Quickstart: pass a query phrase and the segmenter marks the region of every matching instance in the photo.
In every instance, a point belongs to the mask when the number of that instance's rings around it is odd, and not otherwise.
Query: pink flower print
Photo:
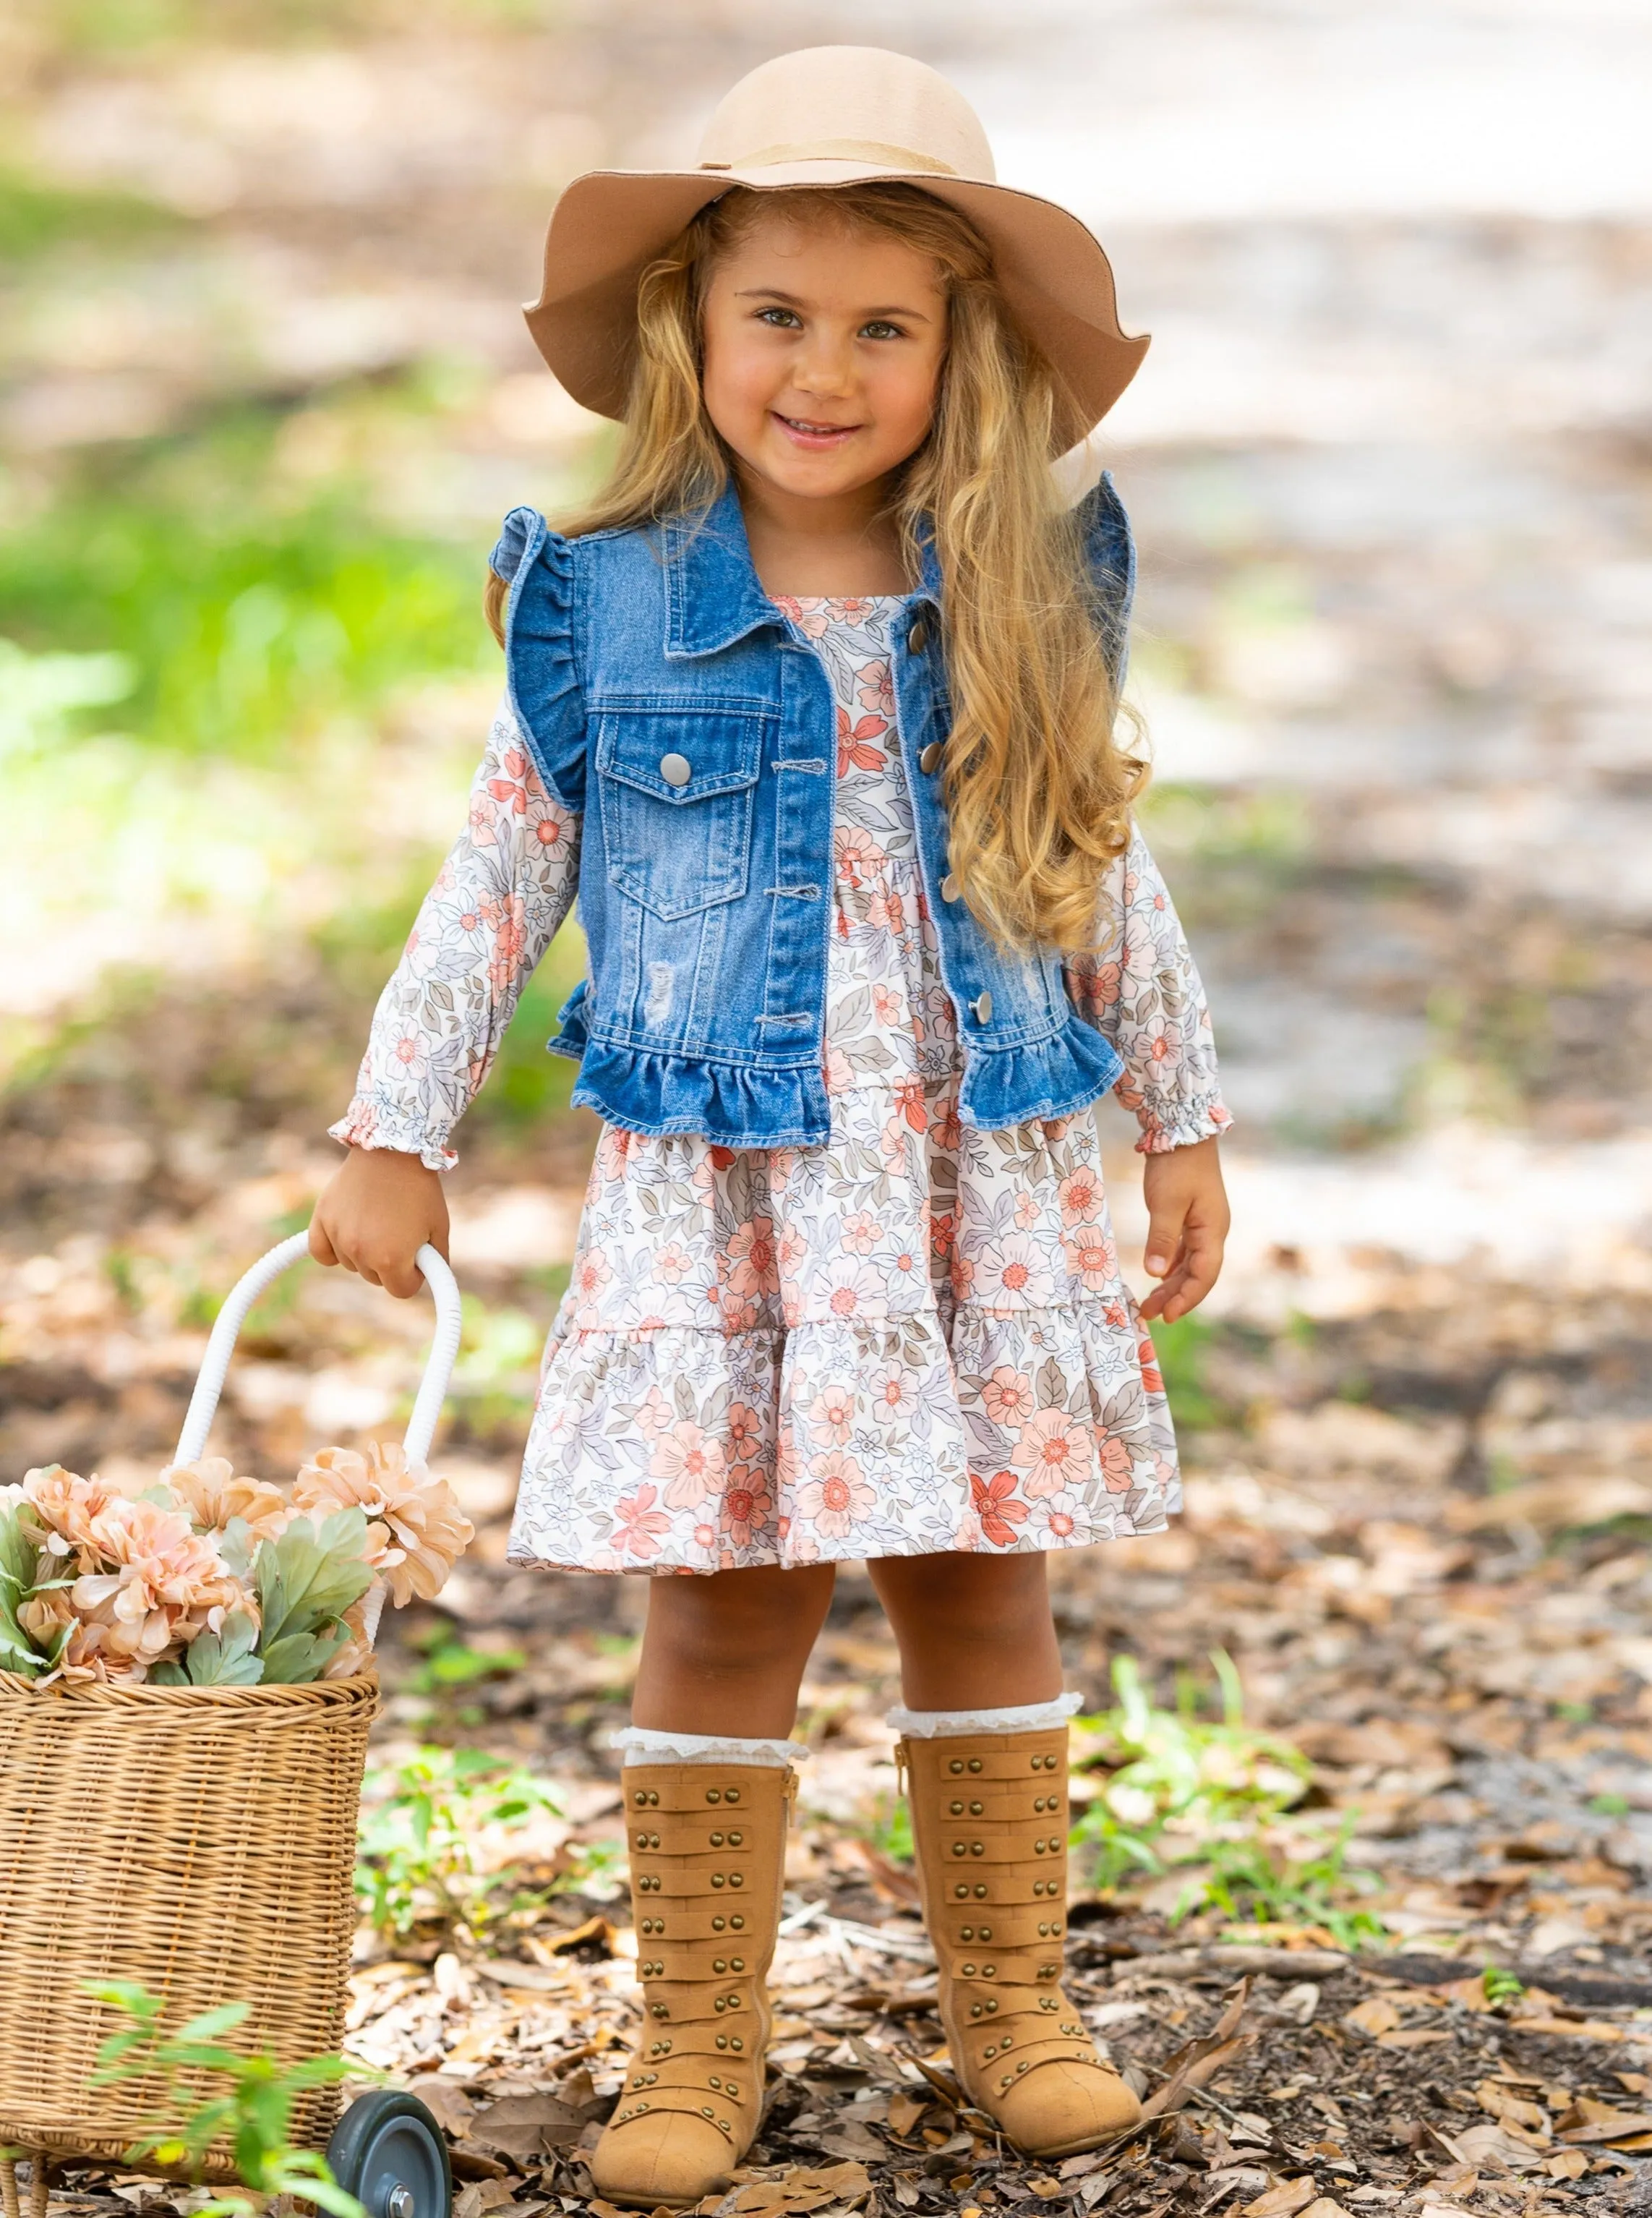
[[[878,1244],[882,1231],[879,1219],[869,1211],[861,1211],[853,1213],[843,1221],[840,1236],[842,1245],[855,1254],[865,1255]]]
[[[694,1269],[694,1258],[680,1242],[671,1241],[657,1251],[653,1260],[653,1273],[668,1285],[678,1285]]]
[[[887,1422],[909,1416],[916,1406],[916,1390],[913,1375],[903,1362],[892,1362],[880,1366],[869,1374],[866,1389],[868,1403],[875,1415]]]
[[[879,658],[864,665],[857,675],[857,698],[862,706],[887,722],[894,717],[895,706],[890,665],[887,658]]]
[[[565,816],[559,813],[538,817],[534,827],[534,836],[537,844],[547,850],[567,849],[572,826]]]
[[[1061,1143],[1066,1137],[1073,1120],[1072,1113],[1057,1118],[1041,1120],[1043,1135],[1046,1144],[1052,1148]]]
[[[753,1296],[773,1290],[777,1278],[777,1249],[772,1217],[760,1215],[743,1221],[723,1247],[723,1265],[728,1287],[742,1296]]]
[[[471,798],[468,812],[468,821],[472,844],[479,848],[498,845],[492,812],[481,793],[475,793]]]
[[[1160,963],[1159,951],[1152,938],[1143,933],[1128,941],[1123,952],[1123,970],[1124,977],[1137,989],[1153,982]]]
[[[842,1049],[833,1042],[827,1041],[823,1057],[823,1076],[828,1094],[838,1094],[851,1089],[856,1085],[857,1075],[853,1066]]]
[[[1051,1544],[1064,1545],[1072,1541],[1077,1532],[1076,1504],[1073,1496],[1059,1493],[1033,1504],[1035,1528],[1047,1535]]]
[[[487,781],[487,790],[507,815],[523,815],[527,813],[529,800],[527,780],[529,766],[527,756],[522,750],[513,747],[506,750],[502,763],[505,776]]]
[[[1138,1037],[1136,1049],[1138,1056],[1158,1065],[1161,1073],[1167,1073],[1179,1066],[1182,1059],[1182,1045],[1179,1038],[1166,1020],[1161,1018],[1151,1022]]]
[[[897,1116],[911,1131],[921,1134],[928,1129],[929,1116],[922,1080],[914,1077],[900,1081],[892,1090],[892,1097]]]
[[[1043,1204],[1040,1194],[1030,1189],[1022,1191],[1016,1198],[1014,1212],[1018,1229],[1024,1233],[1030,1230],[1043,1219]]]
[[[795,1505],[799,1515],[813,1522],[820,1534],[832,1540],[848,1538],[857,1520],[871,1513],[875,1497],[853,1457],[836,1453],[811,1463],[812,1480],[798,1490]]]
[[[649,1440],[658,1439],[675,1420],[675,1411],[658,1384],[653,1382],[636,1405],[636,1420],[640,1430]]]
[[[516,979],[527,939],[525,901],[521,894],[512,894],[503,901],[487,901],[481,905],[482,918],[493,932],[493,948],[488,967],[489,977],[496,994],[502,998]]]
[[[1164,1383],[1152,1337],[1142,1327],[1137,1351],[1142,1384],[1145,1390],[1152,1393],[1163,1393]]]
[[[866,920],[869,927],[886,931],[897,938],[906,931],[908,923],[904,895],[890,884],[883,883],[875,890],[869,900]]]
[[[807,1408],[807,1419],[811,1441],[820,1446],[841,1445],[850,1438],[856,1416],[857,1397],[853,1389],[838,1383],[826,1385],[814,1397]]]
[[[659,1553],[659,1537],[671,1530],[671,1519],[654,1507],[658,1496],[655,1488],[643,1484],[633,1496],[623,1498],[616,1506],[613,1544],[620,1552],[647,1560]]]
[[[863,716],[851,726],[846,713],[840,706],[837,712],[838,751],[837,771],[840,778],[851,766],[869,772],[882,770],[885,759],[883,750],[870,743],[888,729],[886,719],[874,716]]]
[[[888,1258],[888,1267],[891,1274],[889,1284],[898,1286],[904,1283],[919,1284],[918,1274],[920,1267],[918,1256],[907,1248],[903,1249]]]
[[[904,998],[894,989],[882,983],[875,983],[870,989],[875,1015],[880,1025],[894,1029],[901,1029],[908,1020]]]
[[[1073,976],[1075,996],[1082,1007],[1095,1012],[1109,1009],[1118,1001],[1123,976],[1118,962],[1111,961],[1100,964],[1093,970],[1075,970]]]
[[[1118,1267],[1116,1246],[1108,1233],[1100,1226],[1086,1225],[1062,1242],[1071,1272],[1091,1292],[1099,1292],[1115,1280]]]
[[[1061,1490],[1087,1470],[1092,1451],[1089,1434],[1061,1409],[1039,1409],[1022,1429],[1012,1454],[1011,1462],[1028,1472],[1024,1490],[1033,1497],[1049,1496]]]
[[[962,1303],[971,1299],[975,1279],[975,1266],[974,1261],[960,1248],[952,1254],[950,1265],[951,1286],[956,1298]]]
[[[708,1298],[717,1312],[722,1331],[730,1335],[757,1329],[761,1312],[758,1303],[749,1298],[730,1295],[724,1290],[712,1290]]]
[[[732,1483],[722,1496],[721,1510],[724,1534],[736,1550],[752,1546],[768,1523],[773,1509],[772,1498],[764,1488],[759,1474],[742,1465],[731,1474]]]
[[[1057,1192],[1062,1216],[1066,1224],[1088,1225],[1099,1216],[1103,1203],[1103,1190],[1099,1175],[1094,1166],[1079,1166],[1059,1182]]]
[[[1003,1301],[1017,1306],[1026,1303],[1035,1290],[1042,1272],[1042,1261],[1036,1244],[1024,1234],[1012,1234],[986,1246],[976,1258],[979,1270],[978,1298],[986,1303]]]
[[[950,1254],[955,1247],[957,1230],[957,1218],[955,1211],[931,1210],[930,1216],[931,1248],[932,1257],[943,1260]]]
[[[1026,1374],[1007,1365],[996,1367],[981,1388],[982,1404],[993,1422],[1005,1428],[1018,1427],[1032,1416],[1035,1406],[1032,1379]]]
[[[649,1466],[651,1476],[665,1478],[665,1500],[671,1509],[693,1509],[707,1497],[721,1490],[725,1471],[721,1447],[696,1422],[682,1418],[668,1426],[654,1442]]]
[[[758,1452],[764,1435],[764,1422],[758,1411],[751,1405],[739,1401],[729,1403],[724,1422],[724,1434],[727,1453],[733,1461],[742,1463],[751,1460]]]
[[[888,859],[885,851],[864,827],[851,825],[839,828],[836,840],[838,872],[841,879],[850,887],[858,890],[875,883],[885,871]]]
[[[956,1094],[954,1091],[942,1097],[931,1114],[931,1131],[935,1146],[943,1152],[956,1154],[962,1147],[962,1128],[959,1116]]]
[[[1133,1459],[1128,1446],[1117,1437],[1108,1437],[1099,1445],[1098,1458],[1107,1490],[1111,1493],[1123,1493],[1129,1490],[1133,1479]]]
[[[613,1279],[613,1269],[598,1250],[588,1248],[578,1259],[572,1273],[577,1306],[582,1323],[595,1317],[600,1307],[599,1298],[603,1291]]]
[[[695,1525],[692,1536],[694,1544],[703,1552],[708,1552],[715,1547],[717,1537],[716,1527],[704,1522]]]
[[[428,1075],[429,1063],[424,1041],[417,1033],[404,1033],[395,1040],[391,1050],[391,1059],[398,1075],[414,1083],[421,1082]]]
[[[881,1277],[872,1267],[848,1258],[838,1258],[829,1261],[815,1279],[813,1289],[814,1301],[832,1317],[842,1320],[881,1319],[884,1308],[884,1287]]]
[[[1129,1321],[1124,1304],[1115,1300],[1104,1304],[1102,1314],[1104,1323],[1113,1329],[1121,1330],[1126,1328]]]
[[[1016,1473],[1004,1469],[986,1483],[971,1472],[970,1481],[973,1505],[979,1516],[983,1536],[992,1546],[1012,1546],[1016,1540],[1015,1527],[1027,1520],[1028,1506],[1013,1496],[1017,1481]]]

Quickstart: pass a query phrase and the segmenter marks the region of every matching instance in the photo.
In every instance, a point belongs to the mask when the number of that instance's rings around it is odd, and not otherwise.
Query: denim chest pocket
[[[621,702],[598,709],[594,761],[599,775],[608,877],[625,895],[662,919],[678,919],[745,895],[749,879],[755,795],[764,747],[778,720],[763,703],[678,704]]]

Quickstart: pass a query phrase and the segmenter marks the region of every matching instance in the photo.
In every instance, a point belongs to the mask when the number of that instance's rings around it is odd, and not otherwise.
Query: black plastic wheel
[[[417,2097],[400,2091],[374,2091],[362,2095],[345,2110],[330,2141],[326,2156],[337,2182],[362,2203],[370,2218],[451,2218],[452,2178],[444,2136],[433,2115]]]

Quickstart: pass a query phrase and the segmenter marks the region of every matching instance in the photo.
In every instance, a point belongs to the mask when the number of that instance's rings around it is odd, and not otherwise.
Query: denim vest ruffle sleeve
[[[507,644],[507,680],[511,704],[520,729],[529,737],[541,777],[568,809],[582,811],[585,802],[585,718],[574,648],[575,567],[570,543],[531,508],[518,507],[506,517],[489,566],[510,587],[504,617]]]

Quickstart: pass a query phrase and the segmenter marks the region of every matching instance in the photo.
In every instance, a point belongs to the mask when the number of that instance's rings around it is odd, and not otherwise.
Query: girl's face
[[[746,470],[775,492],[795,498],[841,499],[885,479],[922,444],[931,428],[947,342],[946,297],[932,259],[888,234],[836,226],[804,227],[777,208],[765,210],[710,275],[703,312],[703,396],[711,422]]]

